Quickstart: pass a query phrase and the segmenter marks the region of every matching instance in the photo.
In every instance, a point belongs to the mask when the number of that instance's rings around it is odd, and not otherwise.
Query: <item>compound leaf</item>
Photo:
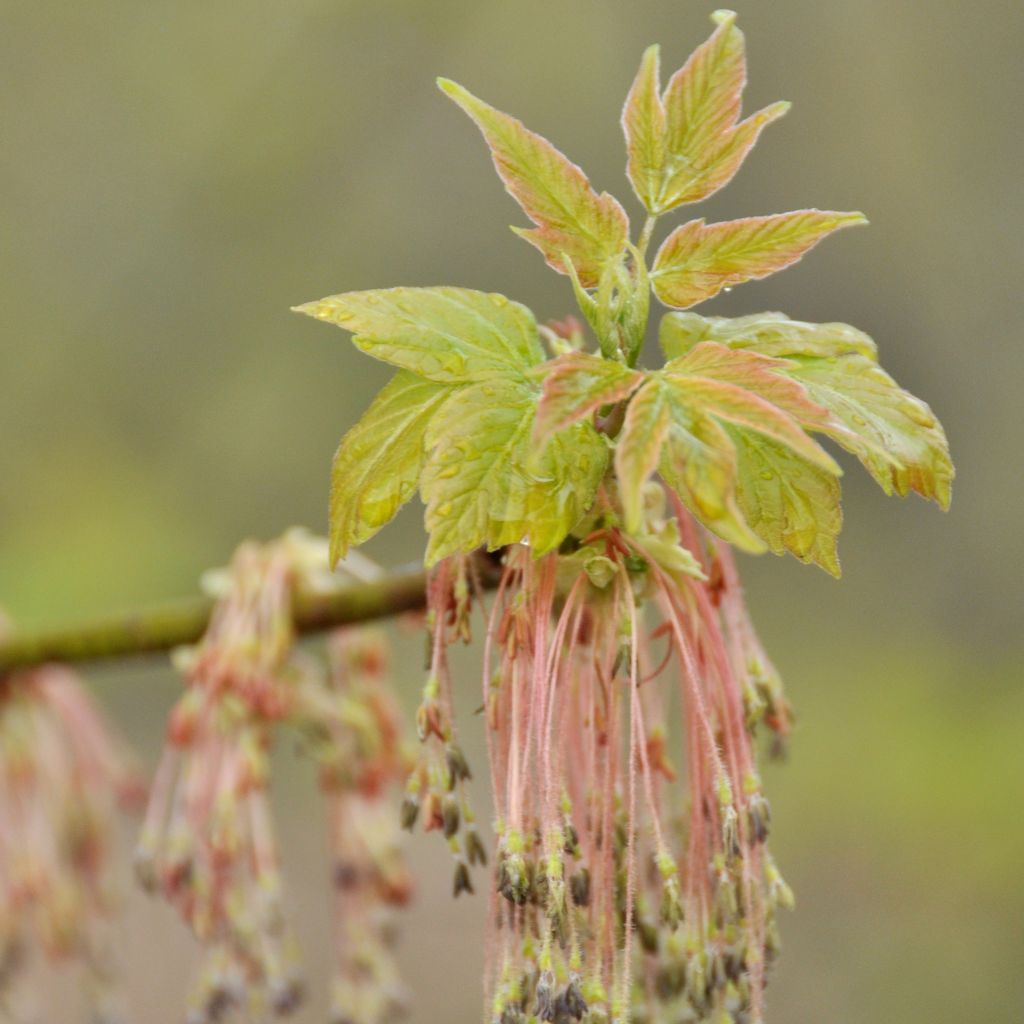
[[[651,214],[659,214],[682,204],[703,200],[721,188],[734,176],[765,126],[786,113],[789,103],[776,103],[738,123],[746,77],[745,43],[732,12],[720,11],[713,16],[718,26],[710,38],[695,50],[681,69],[674,74],[661,97],[656,47],[647,50],[626,104],[623,119],[629,157],[628,174],[638,196]]]
[[[509,192],[537,227],[529,230],[514,229],[540,250],[551,267],[562,273],[570,272],[564,261],[569,259],[583,287],[597,287],[602,269],[624,251],[628,234],[628,219],[620,204],[607,193],[597,194],[583,172],[544,138],[529,130],[518,120],[493,108],[454,82],[439,78],[439,87],[474,120],[486,139],[498,173]]]
[[[607,445],[589,423],[577,423],[538,447],[532,438],[539,393],[523,381],[494,381],[461,388],[447,400],[428,430],[426,441],[430,453],[422,478],[422,493],[427,504],[426,523],[430,538],[426,559],[429,566],[447,555],[486,544],[491,549],[518,542],[528,543],[538,555],[556,548],[575,525],[592,502],[607,465]]]
[[[464,383],[524,372],[544,359],[534,316],[526,307],[508,300],[506,296],[453,287],[403,288],[345,293],[295,307],[296,311],[340,326],[353,333],[355,346],[375,357],[438,383]]]
[[[837,229],[866,222],[862,214],[812,210],[805,210],[707,225],[702,218],[684,224],[669,235],[658,252],[651,277],[655,292],[665,305],[685,308],[713,297],[724,288],[749,280],[763,278],[794,263],[826,236]]]
[[[543,390],[536,420],[535,437],[539,439],[588,417],[602,407],[626,399],[643,380],[643,374],[615,360],[606,359],[584,352],[567,353],[551,362],[543,382]]]
[[[333,462],[330,498],[330,544],[332,565],[345,556],[350,546],[364,542],[394,517],[399,509],[415,492],[426,456],[424,441],[428,425],[437,410],[451,392],[451,387],[419,378],[407,371],[399,371],[377,396],[364,415],[342,440]]]

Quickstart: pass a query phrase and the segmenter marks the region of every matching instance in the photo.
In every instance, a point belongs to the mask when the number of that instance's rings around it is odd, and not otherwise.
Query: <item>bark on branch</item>
[[[58,628],[33,631],[14,631],[0,638],[0,673],[50,662],[87,662],[163,652],[183,644],[194,643],[203,635],[214,603],[207,597],[197,596],[124,614],[113,615]],[[294,597],[295,628],[300,635],[391,616],[424,607],[426,576],[422,570],[394,572],[368,583],[340,583],[336,590],[300,591]],[[494,563],[485,556],[478,557],[479,578],[485,587],[492,586],[495,580]]]

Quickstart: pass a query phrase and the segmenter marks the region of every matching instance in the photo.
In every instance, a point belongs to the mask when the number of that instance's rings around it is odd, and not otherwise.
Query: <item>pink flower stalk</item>
[[[234,1010],[258,1018],[291,1013],[301,998],[296,947],[285,918],[281,874],[268,797],[271,747],[279,727],[291,726],[318,767],[326,799],[336,895],[337,971],[331,1020],[348,1024],[386,1024],[402,1006],[403,995],[391,949],[393,930],[388,909],[408,901],[412,887],[400,853],[396,791],[409,769],[397,706],[388,689],[388,652],[381,634],[373,630],[344,631],[329,640],[329,671],[321,659],[295,649],[292,603],[298,587],[316,587],[318,575],[326,571],[326,546],[295,531],[269,545],[243,544],[220,583],[219,597],[206,636],[183,660],[188,688],[173,711],[136,860],[141,880],[176,906],[205,948],[205,964],[190,1001],[189,1024],[218,1021]]]
[[[501,1022],[665,1020],[760,1021],[766,969],[778,946],[774,911],[793,900],[766,848],[770,816],[756,766],[753,734],[762,723],[782,741],[789,730],[790,710],[750,623],[730,549],[699,526],[676,499],[669,518],[658,493],[646,532],[634,539],[596,516],[591,530],[574,548],[537,559],[524,545],[505,549],[503,575],[488,619],[483,686],[497,838],[488,988],[494,1019]],[[430,592],[435,641],[433,665],[445,663],[439,647],[449,635],[437,625],[456,603],[451,582],[462,569],[454,558],[437,567]],[[677,766],[667,752],[678,743],[683,753]]]
[[[321,787],[328,802],[329,834],[335,884],[336,971],[329,1018],[332,1024],[385,1024],[404,1014],[408,997],[400,979],[393,951],[395,936],[394,909],[409,902],[413,886],[402,852],[402,839],[395,808],[396,796],[410,768],[398,705],[389,688],[387,646],[382,632],[372,629],[339,630],[329,639],[330,671],[328,685],[309,695],[309,723],[319,723],[319,736],[312,736],[311,751],[321,765]]]
[[[469,558],[453,557],[440,563],[429,579],[427,599],[428,673],[416,719],[417,733],[421,742],[421,753],[408,779],[402,809],[402,825],[410,831],[420,819],[425,831],[441,831],[455,860],[453,896],[474,892],[470,871],[471,866],[486,864],[487,855],[468,796],[467,782],[472,778],[470,768],[459,743],[447,649],[452,641],[470,639],[471,594],[480,590],[478,581],[472,579]]]
[[[77,675],[57,664],[0,677],[0,1017],[6,1020],[37,1019],[23,981],[33,947],[52,962],[76,961],[84,967],[96,1022],[112,1022],[124,1019],[109,928],[117,905],[109,880],[117,809],[137,806],[144,788],[122,743],[115,737]]]
[[[285,1015],[301,998],[295,946],[284,913],[281,879],[268,799],[269,755],[274,727],[290,712],[294,682],[306,670],[293,655],[292,594],[299,569],[295,545],[287,539],[271,545],[243,544],[237,551],[205,636],[184,658],[187,689],[170,716],[167,745],[160,761],[137,852],[137,871],[145,887],[159,891],[176,907],[206,949],[204,966],[190,1001],[189,1024],[219,1020],[233,1007]]]

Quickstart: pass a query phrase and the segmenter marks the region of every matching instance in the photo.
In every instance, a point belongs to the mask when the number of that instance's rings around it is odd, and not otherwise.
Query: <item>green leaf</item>
[[[876,344],[867,334],[849,325],[841,323],[817,324],[791,320],[782,313],[764,313],[738,318],[704,317],[694,312],[669,312],[663,317],[659,329],[659,341],[667,359],[672,359],[684,354],[701,341],[715,341],[733,348],[750,349],[766,356],[779,357],[802,356],[830,357],[858,353],[872,360],[877,358]]]
[[[665,305],[685,308],[713,297],[724,288],[750,280],[764,278],[792,264],[830,233],[841,228],[867,222],[861,213],[804,210],[784,214],[752,218],[708,225],[701,218],[684,224],[669,235],[657,254],[651,276],[655,293]]]
[[[739,507],[752,530],[778,555],[788,550],[803,562],[814,562],[837,578],[841,573],[835,545],[842,523],[840,485],[835,475],[801,457],[788,448],[765,436],[730,426],[728,430],[736,445],[737,461],[736,495]]]
[[[627,174],[635,193],[650,213],[659,210],[667,157],[666,133],[667,129],[666,115],[660,94],[659,48],[656,44],[645,51],[640,67],[624,106],[622,122],[627,144]]]
[[[565,259],[570,261],[584,287],[595,287],[600,279],[602,269],[624,251],[628,235],[628,219],[620,204],[607,193],[597,194],[581,169],[570,161],[544,138],[526,129],[520,121],[491,107],[454,82],[439,78],[438,84],[477,124],[490,148],[496,169],[509,192],[537,227],[531,230],[513,229],[542,252],[550,266],[559,272],[568,273]]]
[[[926,404],[903,389],[870,358],[858,353],[830,359],[798,358],[791,361],[787,373],[804,386],[812,399],[831,412],[846,429],[840,432],[826,431],[839,443],[856,455],[886,493],[904,496],[912,490],[935,501],[944,509],[949,507],[954,471],[945,434],[941,425]]]
[[[718,26],[710,38],[693,52],[683,68],[673,74],[663,96],[659,96],[658,50],[652,47],[645,54],[622,115],[629,157],[628,174],[637,194],[650,213],[657,215],[678,206],[707,198],[733,178],[765,126],[783,115],[790,108],[788,103],[775,103],[739,123],[742,93],[746,79],[745,43],[732,12],[720,11],[713,16]]]
[[[486,544],[489,549],[526,541],[538,555],[556,548],[591,505],[605,470],[608,455],[605,441],[589,423],[577,423],[539,446],[532,440],[539,393],[523,381],[494,381],[461,388],[446,402],[432,422],[426,441],[430,453],[422,478],[422,493],[427,503],[426,522],[430,537],[426,560],[429,566],[447,555]]]
[[[589,417],[603,406],[621,401],[628,397],[643,380],[643,375],[620,362],[581,352],[565,354],[547,364],[536,422],[535,437],[541,439],[574,423]]]
[[[544,359],[533,314],[525,307],[500,295],[453,287],[407,288],[344,293],[296,307],[296,311],[338,325],[353,333],[356,346],[372,356],[440,383],[463,383],[522,373]]]
[[[725,540],[750,553],[762,553],[767,546],[748,526],[736,501],[736,452],[732,440],[720,422],[688,405],[683,394],[659,381],[668,402],[671,414],[668,432],[658,466],[662,479],[704,525]]]
[[[715,342],[701,342],[686,354],[667,363],[660,374],[688,408],[722,422],[755,431],[789,447],[810,461],[835,474],[840,472],[838,465],[804,430],[801,424],[824,430],[834,424],[825,409],[810,399],[802,387],[792,388],[789,381],[778,372],[787,363],[751,352],[736,351]]]
[[[426,456],[424,441],[427,429],[435,413],[451,392],[451,387],[421,379],[407,371],[399,371],[380,392],[362,418],[344,437],[334,458],[330,498],[330,555],[332,565],[345,556],[350,546],[361,544],[392,519],[399,509],[415,492]]]
[[[625,528],[632,534],[640,530],[643,505],[643,487],[657,466],[669,428],[671,415],[665,387],[660,380],[651,379],[637,392],[628,405],[623,425],[618,437],[615,452],[615,468],[623,507]]]

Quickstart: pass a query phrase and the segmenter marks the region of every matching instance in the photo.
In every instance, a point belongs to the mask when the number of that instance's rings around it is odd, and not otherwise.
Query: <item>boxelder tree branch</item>
[[[214,603],[208,597],[196,596],[165,604],[58,628],[35,631],[13,631],[0,639],[0,673],[49,662],[86,662],[165,652],[179,645],[193,643],[203,635]],[[424,607],[426,576],[422,570],[391,572],[378,580],[358,583],[342,582],[333,590],[299,590],[294,597],[295,627],[300,635],[391,616]],[[493,562],[482,554],[476,561],[482,585],[492,587],[496,576]]]

